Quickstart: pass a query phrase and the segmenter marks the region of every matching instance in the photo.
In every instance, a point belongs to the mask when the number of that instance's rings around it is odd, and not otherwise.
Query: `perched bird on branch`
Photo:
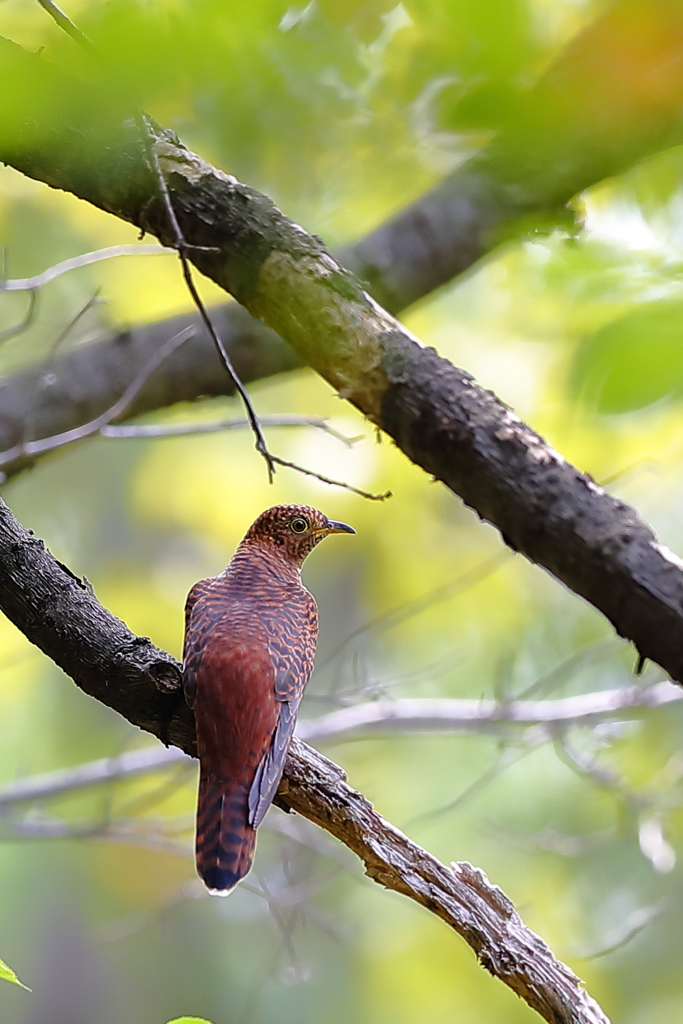
[[[212,894],[227,896],[252,867],[257,830],[275,796],[294,729],[299,705],[312,670],[318,633],[317,604],[300,580],[301,567],[308,554],[327,534],[356,532],[351,527],[328,519],[322,512],[308,506],[280,505],[264,511],[250,528],[224,572],[196,584],[189,593],[185,610],[184,687],[187,703],[194,709],[200,770],[196,841],[196,870]]]

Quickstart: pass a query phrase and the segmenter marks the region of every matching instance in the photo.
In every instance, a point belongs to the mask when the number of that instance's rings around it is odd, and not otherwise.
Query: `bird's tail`
[[[231,780],[217,780],[200,775],[197,815],[196,848],[196,863],[198,873],[211,894],[227,896],[248,873],[252,865],[256,840],[256,831],[248,823],[248,786],[236,784]]]

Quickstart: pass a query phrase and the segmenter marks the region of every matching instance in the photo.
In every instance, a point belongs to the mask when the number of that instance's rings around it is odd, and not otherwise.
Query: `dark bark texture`
[[[587,475],[579,472],[491,394],[432,350],[417,350],[395,336],[385,348],[384,366],[390,385],[383,395],[382,424],[408,456],[458,493],[482,518],[497,525],[507,545],[544,567],[604,613],[620,635],[633,641],[641,655],[662,664],[678,682],[683,681],[683,562],[659,542],[651,529],[629,505],[609,495]]]
[[[563,207],[581,190],[608,175],[613,175],[683,137],[678,100],[682,87],[683,21],[677,4],[664,0],[656,8],[639,0],[612,6],[571,44],[525,98],[517,114],[482,151],[436,187],[366,237],[338,252],[339,262],[367,283],[376,300],[395,314],[465,270],[503,238],[526,231],[526,216],[568,219]],[[54,385],[33,389],[41,377],[40,367],[0,379],[0,453],[24,436],[24,421],[30,413],[32,440],[75,428],[107,409],[147,362],[152,348],[178,329],[179,317],[155,325],[132,329],[53,361]],[[150,381],[131,408],[130,415],[207,395],[232,394],[232,382],[217,361],[198,316],[187,315],[198,332]],[[303,361],[265,326],[231,304],[214,310],[218,328],[244,381],[290,369]],[[20,457],[2,468],[7,478],[32,463]]]
[[[374,422],[388,432],[416,463],[448,485],[484,518],[496,526],[511,546],[547,569],[605,614],[620,634],[634,641],[642,654],[661,664],[677,681],[683,680],[683,574],[679,560],[663,548],[636,512],[610,496],[566,462],[498,400],[467,375],[416,342],[401,325],[368,298],[358,281],[327,254],[321,241],[296,227],[265,197],[200,160],[166,132],[150,128],[185,238],[193,245],[217,247],[217,252],[193,252],[193,259],[201,269],[266,320],[309,363]],[[93,124],[92,96],[84,103],[81,89],[12,44],[0,45],[0,58],[35,85],[12,109],[12,125],[0,133],[0,154],[26,173],[39,177],[155,232],[164,243],[172,240],[167,214],[148,166],[146,145],[136,123],[105,116]],[[60,124],[40,132],[39,102],[49,83],[45,104],[61,91],[63,103],[54,114]],[[73,147],[79,149],[78,172],[74,171]]]
[[[478,870],[465,862],[446,867],[376,813],[369,801],[346,783],[346,775],[338,766],[299,741],[294,740],[276,802],[284,809],[297,811],[338,838],[363,860],[367,874],[380,884],[414,900],[439,917],[465,939],[487,971],[499,978],[551,1024],[609,1024],[605,1016],[568,967],[555,959],[544,941],[525,927],[509,899]],[[135,636],[97,601],[89,584],[58,562],[38,539],[20,525],[0,499],[0,607],[25,635],[67,672],[84,691],[119,712],[133,724],[195,755],[194,716],[184,703],[180,686],[180,665],[146,638]]]
[[[194,755],[194,719],[180,696],[181,670],[174,658],[155,647],[148,638],[138,637],[98,602],[88,581],[80,578],[51,555],[43,543],[17,521],[5,503],[0,500],[0,607],[6,616],[38,647],[67,673],[84,692],[117,711],[134,724]]]

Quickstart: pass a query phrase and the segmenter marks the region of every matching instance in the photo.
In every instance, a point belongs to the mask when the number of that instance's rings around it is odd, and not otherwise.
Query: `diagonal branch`
[[[485,968],[509,986],[550,1024],[607,1024],[607,1019],[570,969],[555,959],[543,941],[523,924],[509,899],[478,869],[463,861],[448,868],[379,816],[367,799],[347,784],[343,770],[298,740],[289,754],[277,801],[282,808],[296,811],[332,834],[360,857],[371,879],[410,898],[438,916],[466,940]],[[18,523],[4,503],[0,502],[0,608],[29,638],[69,674],[81,689],[118,711],[132,723],[173,743],[189,754],[195,753],[194,722],[180,692],[180,665],[145,638],[137,637],[97,602],[90,586],[57,561],[42,544]]]
[[[408,457],[446,485],[499,530],[508,545],[542,566],[607,616],[619,634],[633,641],[642,657],[658,662],[674,679],[683,680],[683,563],[658,542],[653,532],[631,507],[611,496],[572,466],[472,377],[425,347],[365,293],[358,281],[327,253],[321,241],[290,221],[263,195],[214,168],[183,147],[173,134],[156,128],[153,142],[183,235],[197,267],[264,320],[340,393],[396,441]],[[0,158],[26,173],[74,194],[157,235],[163,245],[174,240],[134,119],[126,118],[108,95],[89,91],[9,42],[0,43],[0,69],[18,82],[31,82],[6,111],[0,134]],[[42,105],[48,106],[50,119],[41,118]]]
[[[678,98],[683,87],[683,20],[675,4],[652,5],[645,0],[613,4],[568,46],[526,97],[518,113],[477,156],[458,167],[453,174],[366,237],[338,252],[339,262],[369,283],[373,296],[394,314],[464,271],[506,237],[518,236],[540,217],[551,223],[568,218],[564,206],[584,189],[602,179],[619,173],[664,147],[677,144],[683,137]],[[180,329],[175,320],[125,332],[73,353],[55,365],[55,381],[30,401],[39,369],[20,372],[0,381],[3,403],[0,419],[0,449],[10,448],[23,435],[21,426],[27,408],[36,406],[36,438],[62,432],[90,419],[112,403],[148,355],[146,347]],[[263,325],[232,303],[211,313],[237,372],[245,382],[302,365],[302,360]],[[168,363],[162,389],[158,382],[138,397],[138,412],[206,395],[232,392],[208,341],[199,317],[194,317],[197,333],[182,361]],[[6,477],[28,465],[22,460],[5,468]],[[92,399],[77,384],[85,380],[92,384]]]

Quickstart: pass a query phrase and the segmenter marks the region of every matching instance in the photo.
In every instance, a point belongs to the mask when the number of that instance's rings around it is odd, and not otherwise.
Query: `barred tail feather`
[[[248,786],[234,783],[231,779],[217,780],[200,776],[197,817],[196,850],[196,863],[198,873],[211,894],[227,896],[248,873],[252,865],[257,832],[248,823]]]

